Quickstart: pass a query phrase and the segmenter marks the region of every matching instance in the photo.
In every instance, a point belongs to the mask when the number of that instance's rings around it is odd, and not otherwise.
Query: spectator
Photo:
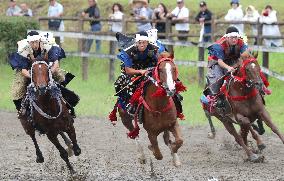
[[[21,5],[20,3],[21,10],[20,14],[22,15],[20,16],[27,16],[32,17],[33,16],[32,11],[33,10],[29,9],[26,3],[22,3]]]
[[[154,11],[152,19],[157,20],[165,20],[167,18],[168,12],[167,8],[166,7],[163,3],[160,3],[158,6],[158,8],[154,9]],[[159,22],[155,24],[155,26],[158,31],[158,33],[165,33],[166,31],[166,24],[163,22]],[[158,35],[158,38],[161,39],[165,39],[165,36],[162,36]]]
[[[178,22],[176,23],[175,24],[175,28],[178,32],[180,34],[188,34],[189,30],[189,23],[180,23],[189,20],[189,9],[185,7],[184,0],[177,0],[177,7],[170,13],[169,17],[173,18],[171,19]],[[180,36],[177,38],[180,40],[186,41],[188,37]]]
[[[109,17],[112,19],[118,20],[122,20],[123,18],[123,9],[122,5],[118,3],[114,3],[112,7],[112,13]],[[114,32],[122,32],[123,27],[122,26],[122,22],[112,22],[111,25],[111,31]]]
[[[132,14],[136,20],[148,20],[149,18],[147,10],[148,1],[146,0],[133,0],[133,12]],[[148,22],[137,22],[137,27],[138,31],[146,31],[152,29],[152,27],[150,23]]]
[[[89,7],[83,12],[82,11],[82,16],[84,17],[88,16],[90,18],[99,19],[100,17],[100,12],[98,7],[97,2],[96,0],[88,0]],[[92,32],[96,32],[101,31],[102,26],[99,20],[93,20],[95,21],[90,21],[91,30]],[[90,51],[93,41],[93,39],[88,39],[90,40],[85,41],[85,45],[84,47],[88,53]],[[96,52],[100,52],[101,46],[101,42],[100,40],[96,40]]]
[[[254,22],[254,23],[258,22],[260,16],[258,12],[254,7],[254,6],[251,5],[246,8],[246,13],[243,19],[245,21]],[[253,36],[257,36],[258,32],[257,27],[257,25],[251,25],[252,29],[252,34]],[[254,45],[258,44],[257,43],[257,38],[255,38]]]
[[[200,11],[197,15],[195,19],[197,21],[198,21],[203,28],[203,32],[201,32],[201,36],[203,36],[201,42],[207,42],[211,41],[211,37],[209,36],[204,36],[204,34],[210,34],[211,32],[211,22],[210,22],[212,18],[212,12],[207,9],[207,5],[206,2],[202,1],[199,5],[200,7]]]
[[[21,9],[20,7],[16,5],[16,0],[10,0],[9,5],[9,7],[6,12],[6,16],[20,16]]]
[[[262,32],[263,36],[281,36],[281,34],[278,25],[273,24],[273,23],[277,23],[277,15],[276,17],[277,12],[271,8],[273,7],[269,5],[267,5],[263,11],[260,17],[260,21],[261,23],[265,23],[263,26]],[[267,46],[274,46],[274,47],[278,46],[282,46],[282,39],[271,39],[268,38],[264,39],[264,45]]]
[[[239,5],[239,0],[231,0],[231,6],[232,8],[228,10],[228,12],[226,16],[225,15],[225,20],[228,21],[232,22],[237,21],[242,21],[243,19],[243,13],[240,3]],[[229,26],[234,26],[238,29],[240,34],[243,34],[244,30],[244,28],[243,24],[232,24]]]
[[[62,16],[63,16],[63,12],[64,10],[62,5],[55,0],[49,0],[48,17],[59,18]],[[57,31],[64,31],[64,22],[62,20],[58,19],[52,19],[48,21],[48,27],[50,30]],[[59,37],[55,37],[55,40],[57,44],[63,43],[64,39],[63,37],[57,38]]]

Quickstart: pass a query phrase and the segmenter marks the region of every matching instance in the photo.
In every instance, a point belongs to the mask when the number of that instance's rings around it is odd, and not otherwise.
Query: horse
[[[77,143],[75,129],[73,125],[74,121],[73,117],[70,114],[65,101],[62,97],[61,91],[60,90],[53,79],[50,66],[44,61],[40,61],[36,60],[32,63],[31,72],[31,82],[27,89],[27,92],[25,100],[23,104],[28,104],[29,108],[27,111],[27,114],[20,119],[22,125],[26,133],[32,138],[36,151],[37,156],[36,161],[38,163],[44,163],[44,158],[36,140],[35,133],[36,130],[42,134],[46,134],[48,138],[55,146],[59,150],[61,158],[66,162],[67,166],[71,173],[75,173],[73,168],[69,161],[68,157],[68,153],[61,145],[57,137],[59,133],[64,140],[67,145],[72,148],[75,156],[79,156],[81,154],[81,150]],[[71,141],[65,136],[64,132],[66,132]]]
[[[174,94],[177,92],[176,85],[177,78],[178,74],[176,65],[175,65],[173,60],[173,56],[166,52],[160,54],[158,59],[158,63],[153,72],[153,77],[147,76],[148,80],[142,85],[141,91],[141,95],[139,98],[139,107],[143,107],[142,111],[143,123],[143,127],[147,132],[150,143],[148,147],[150,149],[157,160],[162,160],[163,156],[159,148],[158,144],[157,137],[160,133],[164,132],[163,138],[166,145],[169,146],[173,159],[173,164],[176,166],[180,166],[181,164],[180,160],[177,154],[178,149],[182,146],[183,140],[181,136],[181,132],[179,124],[177,120],[177,113],[173,98]],[[124,125],[132,134],[139,129],[136,118],[135,127],[132,122],[133,117],[121,108],[118,108],[119,114]],[[170,131],[175,138],[175,142],[171,141],[170,136]],[[141,145],[137,148],[141,150]],[[141,109],[138,108],[136,112],[137,112]],[[143,164],[146,160],[142,160]],[[144,156],[140,159],[145,159]],[[143,155],[143,150],[141,154]]]
[[[265,146],[260,139],[258,134],[253,130],[252,125],[255,120],[262,120],[272,131],[278,135],[284,145],[284,138],[272,121],[268,111],[266,110],[264,100],[260,92],[261,92],[263,86],[263,82],[261,78],[262,75],[260,67],[257,61],[254,57],[244,57],[240,62],[237,67],[235,72],[230,74],[226,79],[226,83],[222,85],[221,92],[225,97],[228,103],[231,108],[231,114],[223,114],[218,111],[214,111],[209,114],[209,112],[205,112],[210,119],[208,123],[212,124],[211,128],[214,128],[210,116],[214,116],[220,120],[223,124],[226,129],[230,134],[234,136],[235,140],[243,149],[246,153],[249,161],[254,162],[259,162],[263,160],[263,157],[261,157],[252,151],[248,146],[247,137],[249,132],[251,132],[253,137],[257,142],[259,149],[263,149]],[[240,124],[240,133],[237,132],[233,124],[233,123]]]

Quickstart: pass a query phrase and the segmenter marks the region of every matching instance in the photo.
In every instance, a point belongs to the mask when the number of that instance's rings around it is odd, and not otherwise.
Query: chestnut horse
[[[140,98],[140,105],[144,105],[143,114],[143,128],[147,131],[150,144],[148,147],[153,153],[153,154],[157,160],[161,160],[163,157],[158,145],[157,137],[160,133],[164,132],[164,138],[165,144],[169,146],[171,152],[173,157],[173,162],[175,166],[182,165],[177,154],[178,149],[182,146],[183,140],[181,136],[181,132],[180,127],[177,120],[177,114],[176,107],[173,100],[173,97],[176,92],[177,68],[174,63],[173,58],[169,53],[165,52],[159,56],[157,67],[155,69],[153,78],[146,75],[148,78],[148,83],[145,83],[146,87],[143,87],[142,91],[145,89]],[[118,110],[123,123],[129,131],[133,131],[137,129],[138,123],[134,128],[132,121],[134,118],[122,109],[120,107]],[[160,90],[164,91],[164,94],[159,96],[152,96]],[[171,141],[169,131],[174,135],[175,141]],[[142,160],[143,162],[146,160]]]
[[[44,61],[36,61],[32,64],[31,73],[31,84],[28,86],[26,100],[23,102],[28,103],[29,108],[28,112],[29,114],[20,119],[20,120],[25,131],[32,139],[34,143],[37,157],[36,162],[39,163],[44,163],[44,158],[37,143],[35,136],[35,130],[37,130],[42,134],[46,134],[48,138],[56,147],[59,150],[61,158],[65,161],[71,173],[74,173],[74,170],[72,166],[69,161],[67,152],[61,145],[57,137],[58,133],[62,136],[65,142],[70,146],[69,139],[65,136],[63,132],[66,132],[71,140],[73,145],[73,149],[75,156],[80,155],[81,151],[77,143],[75,129],[73,125],[74,121],[67,108],[65,102],[62,97],[60,89],[57,86],[52,77],[51,70],[47,63]]]
[[[226,81],[226,85],[221,88],[221,92],[223,92],[232,109],[232,113],[228,115],[221,114],[217,111],[213,112],[212,115],[218,118],[223,124],[229,133],[234,136],[237,143],[243,148],[247,155],[249,160],[253,162],[257,162],[262,161],[261,157],[253,152],[248,146],[247,138],[249,130],[251,132],[253,137],[257,142],[257,146],[263,146],[262,142],[260,139],[258,134],[252,129],[252,125],[255,120],[262,120],[266,125],[272,129],[272,131],[278,135],[284,145],[284,138],[277,128],[273,123],[269,114],[265,107],[263,97],[259,92],[262,90],[263,82],[261,78],[261,70],[259,64],[255,58],[247,58],[243,61],[240,61],[240,66],[238,66],[236,72],[231,74]],[[239,134],[236,130],[233,123],[239,124],[241,129]]]

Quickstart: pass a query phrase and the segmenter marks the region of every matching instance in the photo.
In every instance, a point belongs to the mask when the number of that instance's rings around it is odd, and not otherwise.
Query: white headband
[[[140,34],[136,34],[135,41],[137,42],[141,40],[145,41],[149,41],[149,40],[148,36],[144,36],[144,35],[141,36]]]
[[[27,36],[27,40],[28,42],[35,41],[39,41],[41,38],[41,36],[39,35],[28,36],[30,35]]]
[[[241,37],[241,35],[239,33],[235,32],[230,32],[232,33],[228,33],[223,36],[225,37]]]

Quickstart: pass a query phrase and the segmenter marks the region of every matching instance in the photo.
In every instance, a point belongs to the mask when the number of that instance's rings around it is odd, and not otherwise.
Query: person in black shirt
[[[93,18],[95,19],[92,21],[90,21],[91,31],[96,32],[101,31],[102,26],[101,25],[99,20],[95,20],[100,18],[100,12],[98,7],[97,4],[96,0],[88,0],[89,6],[87,9],[82,12],[82,16],[84,17],[88,16],[89,18]],[[93,44],[93,39],[90,39],[85,42],[85,46],[84,47],[87,52],[89,52],[91,48],[92,42]],[[99,52],[101,47],[101,42],[100,40],[96,40],[96,52]]]
[[[155,9],[153,15],[152,19],[163,20],[167,19],[168,11],[166,7],[163,3],[161,3],[157,6],[159,7]],[[164,30],[166,30],[166,26],[164,22],[159,22],[155,24],[155,26],[158,31],[158,33],[163,33],[167,32]],[[159,39],[165,39],[165,36],[158,36]]]
[[[200,5],[200,11],[196,17],[195,20],[199,22],[203,27],[204,24],[204,30],[203,34],[207,34],[211,33],[211,22],[207,22],[210,21],[212,19],[212,15],[211,10],[210,12],[207,8],[207,6],[206,2],[202,1],[199,5]],[[203,36],[203,42],[207,42],[211,41],[211,40],[210,36]]]

